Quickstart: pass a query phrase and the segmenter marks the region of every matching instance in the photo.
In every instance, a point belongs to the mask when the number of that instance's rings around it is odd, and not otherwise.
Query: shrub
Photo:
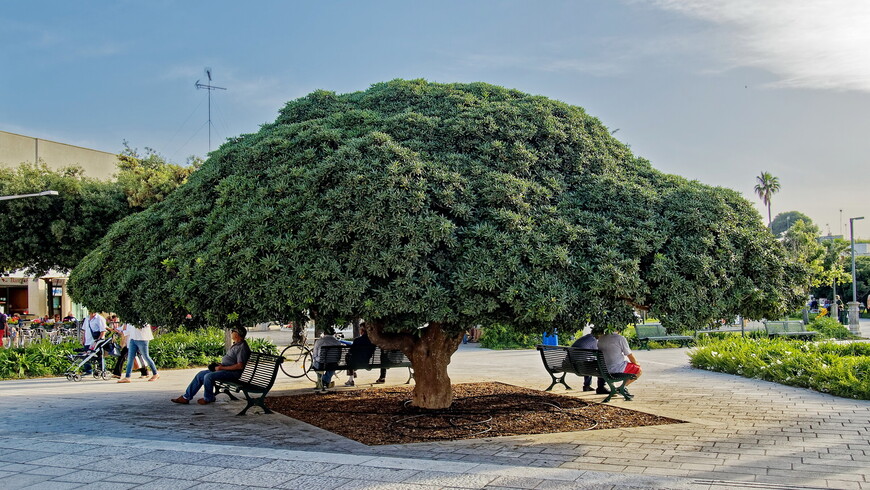
[[[808,388],[837,396],[870,400],[870,344],[857,343],[839,344],[832,342],[805,342],[782,339],[756,339],[735,337],[724,340],[713,340],[705,341],[690,352],[690,361],[693,367],[770,381],[793,386]]]
[[[201,330],[169,333],[158,336],[149,343],[149,353],[158,369],[173,368],[184,368],[207,365],[208,363],[220,361],[224,353],[224,331],[216,328],[209,328]],[[0,379],[21,378],[49,376],[60,376],[70,367],[71,363],[67,356],[82,345],[74,342],[57,345],[52,344],[46,339],[21,348],[0,349]],[[270,339],[249,339],[249,345],[253,351],[277,354],[277,348]],[[106,362],[107,369],[111,369],[117,360],[107,355]]]
[[[526,334],[520,333],[508,326],[500,324],[493,324],[483,328],[480,339],[480,346],[492,349],[530,349],[542,343],[542,334]]]
[[[854,338],[849,329],[842,325],[835,319],[828,317],[821,317],[813,320],[808,326],[809,329],[820,332],[825,338],[842,339]]]

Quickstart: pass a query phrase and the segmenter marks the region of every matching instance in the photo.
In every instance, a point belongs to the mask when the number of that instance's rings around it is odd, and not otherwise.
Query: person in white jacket
[[[154,338],[150,325],[138,326],[132,326],[128,325],[126,330],[129,339],[128,344],[128,359],[133,360],[138,352],[143,357],[150,368],[153,374],[147,381],[155,381],[160,377],[154,362],[151,358],[148,351],[148,343]],[[133,362],[127,362],[126,376],[118,381],[118,383],[131,383],[130,379],[133,366]]]

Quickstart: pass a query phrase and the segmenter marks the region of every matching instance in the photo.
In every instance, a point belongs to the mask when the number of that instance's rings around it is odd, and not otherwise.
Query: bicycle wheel
[[[292,344],[284,349],[281,355],[285,359],[281,366],[281,370],[288,376],[292,378],[300,378],[304,376],[311,378],[309,374],[311,367],[311,352],[305,345],[297,344]]]

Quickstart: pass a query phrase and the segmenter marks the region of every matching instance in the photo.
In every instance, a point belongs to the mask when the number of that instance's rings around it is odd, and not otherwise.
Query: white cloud
[[[750,66],[767,70],[778,77],[777,86],[824,89],[870,91],[870,3],[858,0],[816,0],[812,1],[780,0],[641,0],[663,9],[677,12],[713,23],[721,29],[730,43],[728,47],[729,62],[737,66]]]

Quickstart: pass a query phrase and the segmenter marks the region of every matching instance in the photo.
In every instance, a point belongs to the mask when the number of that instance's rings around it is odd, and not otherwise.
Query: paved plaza
[[[209,406],[170,404],[169,399],[179,395],[197,370],[164,371],[156,384],[137,379],[129,385],[91,379],[76,383],[57,378],[0,382],[0,488],[299,488],[303,489],[400,488],[810,488],[870,489],[870,401],[851,400],[771,383],[692,369],[688,364],[685,348],[635,352],[646,373],[633,387],[634,401],[613,400],[614,405],[679,419],[686,423],[649,427],[370,447],[278,414],[235,417],[242,402],[221,401]],[[461,346],[449,368],[453,382],[498,381],[536,389],[544,389],[550,382],[536,351],[491,351],[472,344]],[[311,382],[280,377],[272,394],[290,394],[311,390]],[[360,372],[358,388],[375,380],[377,372]],[[570,390],[569,395],[596,400],[604,397]],[[405,381],[399,373],[389,373],[387,385]],[[870,336],[870,323],[863,323],[863,333]],[[578,389],[582,383],[575,378],[568,383]]]

